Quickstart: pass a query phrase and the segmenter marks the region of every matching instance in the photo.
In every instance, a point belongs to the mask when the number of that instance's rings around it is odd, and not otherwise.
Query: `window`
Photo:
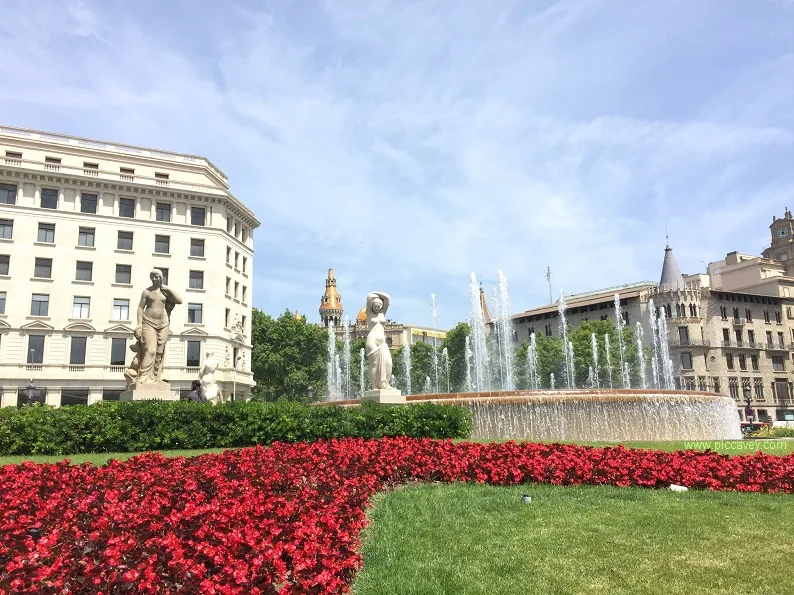
[[[27,362],[29,364],[43,364],[43,355],[45,343],[45,335],[30,335],[28,343]]]
[[[170,174],[167,173],[155,172],[155,179],[160,180],[168,180]]]
[[[755,338],[754,331],[750,329],[748,329],[748,344],[752,347],[755,343]]]
[[[37,242],[44,243],[54,243],[55,224],[51,224],[39,223],[38,228]]]
[[[242,262],[242,272],[245,273],[246,273],[247,267],[247,257],[243,257]],[[627,316],[627,321],[628,319],[628,313]]]
[[[229,264],[230,264],[231,256],[231,247],[227,247],[226,250],[226,263]]]
[[[48,316],[49,295],[45,294],[33,294],[31,304],[31,316]]]
[[[783,332],[779,332],[777,334],[779,347],[784,349],[784,334]]]
[[[155,238],[155,253],[168,254],[170,249],[170,236],[156,235]]]
[[[102,396],[102,401],[120,401],[120,396],[123,391],[117,390],[113,390],[103,389]]]
[[[204,278],[203,271],[197,271],[191,270],[189,273],[189,289],[203,289],[204,282]]]
[[[54,189],[43,188],[41,192],[41,208],[52,209],[57,209],[58,201],[58,190]]]
[[[781,312],[782,311],[775,311],[775,320],[777,324],[781,324],[782,319]]]
[[[240,268],[238,267],[239,259],[239,253],[237,252],[235,252],[234,261],[234,268],[236,269]]]
[[[202,239],[198,239],[192,238],[190,246],[190,256],[197,257],[204,257],[204,251],[205,241]]]
[[[732,377],[729,380],[729,392],[730,396],[737,400],[739,399],[739,389],[738,378]]]
[[[785,371],[785,362],[783,356],[772,356],[773,371]]]
[[[131,284],[131,265],[123,265],[117,264],[115,272],[115,283],[120,284]]]
[[[755,379],[754,386],[755,397],[756,401],[764,401],[765,399],[763,381],[760,379]]]
[[[693,370],[692,362],[692,358],[691,353],[681,353],[681,365],[682,369],[687,370]]]
[[[750,355],[751,365],[752,370],[757,371],[759,370],[758,356],[756,355]]]
[[[99,168],[99,163],[85,162],[83,164],[83,168],[85,169],[94,170],[98,170]]]
[[[126,352],[127,348],[127,338],[112,338],[111,345],[110,366],[121,366],[125,365]]]
[[[206,212],[205,208],[201,207],[191,207],[191,224],[195,226],[205,226]]]
[[[733,318],[735,321],[739,321],[740,320],[739,313],[739,308],[733,308]]]
[[[123,180],[123,176],[132,176],[136,173],[135,172],[134,168],[132,168],[120,167],[120,173]]]
[[[9,275],[10,265],[10,255],[0,255],[0,275]]]
[[[39,278],[51,278],[52,270],[52,259],[46,258],[36,258],[34,268],[34,277]]]
[[[730,370],[734,369],[733,357],[731,354],[727,354],[725,355],[727,368]]]
[[[5,219],[0,219],[0,239],[12,239],[13,229],[13,220]]]
[[[71,336],[70,361],[70,365],[85,365],[86,343],[86,337],[76,336]]]
[[[78,281],[92,281],[92,268],[93,262],[79,261],[76,264],[76,275],[75,279]]]
[[[96,214],[97,210],[97,194],[82,193],[80,203],[81,213],[87,213]]]
[[[64,388],[61,393],[60,406],[88,405],[88,400],[89,390],[86,388],[80,389]]]
[[[713,392],[718,393],[720,392],[720,383],[718,378],[714,378],[713,381]]]
[[[747,370],[746,362],[746,358],[744,354],[740,354],[739,356],[738,354],[739,366],[740,370]]]
[[[186,367],[199,367],[200,363],[200,357],[201,341],[187,341],[187,348]]]
[[[748,322],[752,322],[752,312],[749,308],[745,310],[745,317]]]
[[[769,312],[768,310],[764,310],[763,314],[764,316],[764,322],[766,323],[770,323],[770,317]]]
[[[93,247],[95,242],[95,228],[80,227],[79,229],[78,242],[78,246]]]
[[[122,320],[124,321],[129,320],[129,299],[114,299],[113,304],[113,320]]]
[[[167,286],[169,283],[169,269],[164,267],[158,267],[158,270],[160,270],[162,274],[162,283]]]
[[[75,296],[73,303],[73,313],[72,317],[80,319],[86,319],[90,318],[90,297],[85,297]]]
[[[238,298],[239,290],[239,282],[235,281],[234,284],[234,298],[236,299]]]
[[[0,314],[5,314],[6,304],[6,298],[7,294],[5,291],[1,291],[3,292],[0,292]]]
[[[60,165],[62,160],[61,158],[50,157],[48,156],[46,157],[45,158],[45,163],[47,164],[56,165]]]
[[[679,335],[679,340],[681,345],[689,345],[689,340],[688,327],[678,327]]]
[[[723,320],[727,320],[728,319],[727,312],[727,308],[724,306],[720,306],[720,311],[721,317]]]
[[[723,342],[730,344],[730,334],[729,329],[724,328],[723,331]]]
[[[156,221],[171,222],[171,208],[172,208],[170,203],[162,203],[158,202],[156,205]]]
[[[244,304],[246,301],[247,292],[247,288],[246,286],[242,286],[242,289],[241,300]]]
[[[241,317],[241,324],[243,331],[245,334],[247,317],[244,315],[241,316]]]
[[[188,323],[193,323],[197,324],[202,322],[202,304],[190,303],[188,305]]]
[[[232,294],[230,292],[231,284],[231,279],[230,277],[226,277],[226,287],[225,292],[227,296]]]
[[[772,347],[773,343],[772,337],[772,333],[771,331],[767,331],[766,333],[767,345],[768,347]]]
[[[16,204],[17,186],[10,184],[2,183],[0,186],[0,204]]]
[[[135,200],[127,198],[121,198],[119,202],[119,216],[127,218],[135,218]]]
[[[225,312],[225,319],[224,326],[225,328],[229,328],[230,313],[230,309],[226,307]]]
[[[117,239],[117,250],[133,250],[133,232],[123,231],[119,231]]]
[[[735,337],[737,345],[741,346],[742,344],[743,338],[742,330],[740,329],[736,329],[735,332]]]

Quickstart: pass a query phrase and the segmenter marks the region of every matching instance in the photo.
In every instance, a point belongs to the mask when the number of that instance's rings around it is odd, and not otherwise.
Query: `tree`
[[[459,392],[465,390],[466,376],[466,360],[465,347],[466,337],[470,335],[471,329],[469,323],[461,322],[447,332],[446,337],[443,342],[442,347],[447,349],[450,366],[450,387],[452,392]]]
[[[432,344],[421,342],[410,344],[411,364],[411,375],[412,393],[417,394],[424,392],[425,381],[426,377],[433,378],[432,359]]]
[[[326,329],[307,323],[305,317],[295,318],[293,313],[286,311],[276,319],[255,308],[252,313],[252,369],[257,386],[253,389],[253,398],[271,401],[282,399],[309,402],[308,387],[313,391],[313,400],[319,400],[326,392],[326,367],[328,336]]]
[[[604,337],[608,334],[610,342],[610,361],[612,368],[612,387],[617,388],[623,388],[622,375],[620,369],[620,352],[617,329],[614,320],[610,319],[595,321],[582,321],[577,328],[569,330],[569,338],[573,345],[576,377],[576,385],[580,387],[586,387],[590,367],[594,364],[591,335],[595,332],[598,352],[598,369],[599,383],[602,388],[609,388],[609,371],[607,367],[607,362]],[[638,355],[631,327],[623,327],[623,337],[625,345],[625,362],[629,363],[631,385],[636,387],[641,385],[639,376]]]

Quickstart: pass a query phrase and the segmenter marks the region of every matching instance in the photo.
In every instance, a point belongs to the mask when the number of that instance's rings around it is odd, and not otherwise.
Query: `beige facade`
[[[226,176],[206,158],[16,128],[0,127],[0,383],[3,406],[15,405],[27,399],[25,388],[31,381],[39,390],[35,398],[56,405],[115,399],[125,385],[123,370],[131,361],[130,347],[141,292],[149,283],[149,271],[155,267],[164,271],[165,283],[177,291],[185,302],[173,311],[164,374],[175,394],[190,387],[208,350],[217,354],[221,389],[245,399],[254,383],[250,368],[250,331],[253,270],[253,231],[259,224],[252,212],[230,193]]]
[[[584,320],[615,318],[614,295],[618,292],[625,322],[633,327],[639,320],[649,346],[650,318],[664,308],[668,324],[668,339],[677,385],[683,389],[719,392],[733,398],[744,420],[745,397],[749,395],[755,420],[771,422],[794,418],[793,387],[794,369],[794,219],[788,210],[783,218],[774,218],[771,227],[771,246],[759,257],[732,252],[723,259],[709,264],[706,272],[685,276],[681,274],[669,248],[665,252],[662,277],[659,283],[644,282],[566,297],[566,320],[575,327]],[[526,341],[532,332],[554,336],[559,335],[559,317],[556,303],[514,315],[516,339]]]

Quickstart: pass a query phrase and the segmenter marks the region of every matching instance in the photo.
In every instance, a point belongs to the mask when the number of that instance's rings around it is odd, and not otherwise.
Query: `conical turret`
[[[685,290],[685,284],[684,279],[673,253],[672,249],[668,244],[665,249],[665,253],[659,287],[660,292],[680,290]]]
[[[335,326],[339,326],[342,318],[343,311],[342,300],[337,288],[334,270],[330,267],[325,284],[325,292],[321,299],[321,304],[319,309],[319,313],[323,324],[327,327],[332,321]]]
[[[488,307],[484,290],[481,283],[480,284],[479,292],[480,304],[483,316],[483,321],[486,325],[490,324],[492,320],[489,313]]]

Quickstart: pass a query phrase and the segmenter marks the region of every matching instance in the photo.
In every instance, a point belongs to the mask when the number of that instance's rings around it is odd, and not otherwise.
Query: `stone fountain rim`
[[[721,399],[730,399],[724,395],[709,392],[645,389],[566,389],[562,390],[531,390],[493,391],[412,395],[405,396],[408,402],[454,402],[463,404],[485,402],[511,404],[535,404],[540,405],[562,403],[645,403],[650,402],[669,403],[674,402],[681,403],[710,402]],[[331,405],[348,406],[360,406],[360,398],[349,400],[325,401],[311,404],[315,406],[327,406]]]

